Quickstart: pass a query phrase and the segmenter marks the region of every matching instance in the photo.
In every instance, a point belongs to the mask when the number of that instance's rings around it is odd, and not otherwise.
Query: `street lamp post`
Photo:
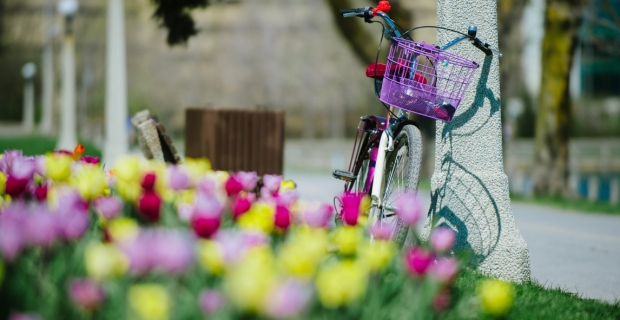
[[[30,133],[32,131],[34,123],[34,77],[36,73],[36,67],[34,63],[30,62],[23,66],[22,71],[22,75],[25,79],[24,94],[24,98],[23,117],[22,124],[23,128],[26,133]]]
[[[72,24],[73,18],[78,10],[79,4],[77,0],[61,0],[58,4],[58,11],[64,18],[65,23],[64,28],[65,33],[64,36],[62,54],[62,104],[60,124],[60,136],[56,148],[59,149],[72,150],[77,143],[76,106],[76,79],[75,56],[75,47],[72,29]]]

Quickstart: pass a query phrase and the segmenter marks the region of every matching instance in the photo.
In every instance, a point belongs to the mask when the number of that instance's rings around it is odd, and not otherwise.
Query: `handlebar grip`
[[[341,9],[340,11],[340,15],[344,17],[349,16],[353,15],[352,14],[356,15],[363,14],[365,9],[366,8],[356,8],[352,9]]]

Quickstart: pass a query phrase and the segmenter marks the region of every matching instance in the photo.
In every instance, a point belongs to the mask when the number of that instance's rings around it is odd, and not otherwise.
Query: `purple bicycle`
[[[450,47],[463,40],[468,40],[487,55],[491,55],[493,51],[500,53],[476,37],[477,27],[469,26],[467,34],[448,29],[461,35],[442,48],[422,42],[414,42],[407,34],[416,28],[403,32],[386,13],[390,8],[389,1],[380,1],[377,7],[370,7],[351,9],[341,9],[340,14],[344,17],[362,17],[368,23],[377,23],[372,19],[377,16],[383,19],[383,34],[392,41],[386,63],[371,63],[366,70],[367,77],[374,78],[375,92],[388,111],[387,117],[369,115],[361,117],[359,123],[348,170],[334,170],[333,177],[345,181],[345,193],[360,193],[370,196],[371,204],[367,213],[370,225],[387,224],[391,229],[391,239],[399,246],[403,245],[410,229],[397,217],[395,204],[398,196],[404,192],[417,192],[421,166],[422,143],[421,134],[415,121],[409,119],[409,112],[447,122],[451,121],[476,69],[480,66],[475,62],[446,51]],[[336,222],[341,224],[342,204]]]

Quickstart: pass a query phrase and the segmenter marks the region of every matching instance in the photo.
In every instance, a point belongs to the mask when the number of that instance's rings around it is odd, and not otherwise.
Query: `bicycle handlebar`
[[[372,18],[378,15],[384,19],[388,24],[390,30],[396,37],[401,38],[401,33],[396,28],[392,20],[384,13],[392,9],[388,1],[380,1],[376,8],[371,7],[344,9],[340,9],[340,15],[346,18],[355,16],[364,18],[367,23],[372,22]],[[474,26],[469,26],[467,36],[460,39],[456,39],[447,46],[450,46],[463,39],[468,38],[476,48],[480,49],[486,56],[492,55],[494,50],[500,58],[502,55],[498,50],[491,48],[489,44],[480,40],[476,36],[477,28]]]

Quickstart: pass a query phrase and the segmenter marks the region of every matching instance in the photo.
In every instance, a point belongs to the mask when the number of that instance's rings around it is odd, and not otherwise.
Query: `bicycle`
[[[369,115],[361,117],[359,123],[348,170],[334,170],[332,174],[335,178],[345,181],[345,193],[361,193],[370,196],[371,203],[367,213],[370,225],[385,224],[392,227],[391,238],[400,248],[404,243],[409,229],[399,218],[394,204],[398,196],[404,192],[417,192],[421,166],[422,143],[420,131],[416,122],[408,118],[409,112],[447,122],[451,121],[475,71],[480,66],[476,63],[445,50],[466,39],[488,56],[495,52],[501,57],[501,53],[476,37],[477,30],[476,26],[469,26],[467,34],[451,29],[434,26],[423,26],[404,31],[385,13],[391,8],[388,1],[379,1],[377,8],[370,7],[339,10],[342,17],[362,17],[366,23],[380,23],[384,26],[379,48],[385,35],[392,41],[386,64],[378,63],[379,51],[376,61],[367,67],[366,76],[374,79],[375,93],[388,111],[388,115],[384,117]],[[449,30],[461,34],[442,48],[422,42],[414,42],[408,34],[413,30],[425,27],[431,27]],[[386,24],[372,20],[377,16],[381,17]],[[342,215],[342,200],[337,219]],[[398,114],[393,113],[396,108]]]

